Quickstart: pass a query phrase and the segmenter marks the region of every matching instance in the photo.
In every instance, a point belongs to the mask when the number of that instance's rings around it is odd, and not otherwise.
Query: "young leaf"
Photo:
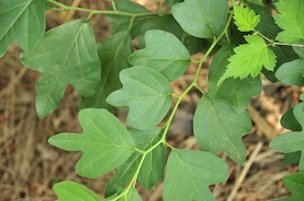
[[[161,144],[148,154],[145,159],[140,170],[138,179],[140,183],[144,188],[149,189],[153,187],[156,183],[160,181],[163,177],[164,168],[166,160],[166,151],[165,146]],[[135,152],[125,163],[118,168],[117,173],[113,176],[109,182],[106,187],[106,197],[113,195],[122,191],[129,183],[135,173],[141,159],[142,154]],[[157,128],[150,131],[131,130],[132,136],[136,144],[136,148],[144,151],[148,149],[153,146],[156,142],[160,140],[160,130],[161,129]]]
[[[5,1],[0,1],[0,20],[1,24],[0,29],[0,58],[4,55],[8,47],[11,43],[16,41],[22,49],[26,51],[34,47],[39,40],[43,35],[45,31],[45,12],[50,8],[47,1],[37,0],[11,0],[7,1],[3,0]]]
[[[94,35],[92,29],[91,24],[83,19],[79,19],[59,26],[47,32],[45,35],[33,50],[25,53],[22,60],[25,65],[34,70],[41,72],[41,76],[36,85],[37,94],[36,103],[37,112],[40,117],[44,117],[58,106],[67,85],[70,84],[76,88],[82,96],[89,96],[93,95],[100,80],[100,64],[97,52]]]
[[[228,101],[233,108],[238,112],[242,112],[245,111],[252,97],[260,94],[262,87],[261,79],[257,77],[258,78],[251,78],[249,77],[242,80],[238,78],[235,79],[229,78],[224,81],[222,85],[218,86],[217,87],[217,83],[221,76],[224,74],[225,68],[228,64],[228,58],[232,55],[231,47],[225,46],[217,52],[214,57],[211,64],[208,77],[208,93],[209,97]]]
[[[49,143],[57,147],[67,151],[80,151],[84,153],[76,165],[76,172],[81,176],[89,178],[95,178],[101,176],[118,167],[128,159],[134,153],[134,142],[132,137],[129,132],[121,122],[107,110],[101,109],[85,109],[80,111],[79,116],[79,120],[83,130],[83,134],[69,133],[64,133],[54,136],[49,139]]]
[[[224,74],[219,81],[218,84],[220,84],[229,77],[238,78],[243,79],[249,76],[254,77],[258,76],[262,70],[263,66],[268,70],[273,71],[276,63],[276,56],[273,52],[267,45],[264,40],[264,39],[259,36],[248,35],[244,37],[249,44],[244,44],[239,46],[234,49],[235,54],[229,58],[229,63],[226,70]]]
[[[106,97],[111,93],[121,87],[121,84],[119,80],[119,72],[124,69],[128,67],[127,59],[132,51],[131,49],[132,45],[131,41],[131,37],[128,31],[123,31],[114,35],[109,39],[102,42],[98,45],[98,53],[101,63],[102,69],[101,78],[101,82],[96,90],[95,95],[88,97],[82,97],[82,107],[108,108],[110,106],[106,102]]]
[[[190,56],[188,51],[180,41],[172,34],[164,31],[158,30],[153,30],[146,32],[145,37],[146,46],[144,49],[134,52],[129,58],[129,62],[133,65],[141,65],[150,67],[160,72],[171,81],[176,79],[182,75],[183,75],[188,66],[190,62]]]
[[[304,174],[303,172],[299,172],[289,176],[285,176],[283,180],[284,180],[284,183],[288,190],[291,192],[292,196],[289,198],[284,198],[276,200],[274,201],[303,201],[304,195]]]
[[[99,195],[98,195],[94,192],[83,185],[70,181],[63,181],[65,182],[61,182],[54,185],[53,188],[54,191],[58,197],[58,200],[56,201],[100,201],[102,200]]]
[[[218,153],[216,152],[222,151],[226,152],[231,159],[237,162],[241,163],[245,161],[246,157],[246,152],[245,147],[241,139],[244,135],[248,134],[251,130],[251,122],[247,112],[238,113],[234,111],[233,107],[229,103],[224,100],[216,99],[212,99],[205,93],[200,101],[198,106],[196,109],[194,117],[194,134],[198,142],[202,148],[213,153]]]
[[[281,0],[276,5],[279,12],[280,13],[274,16],[275,21],[283,30],[283,31],[279,33],[276,39],[283,42],[290,43],[295,43],[304,40],[304,24],[302,20],[300,20],[304,18],[304,4],[303,0],[291,0],[287,1]]]
[[[222,183],[226,181],[228,177],[228,168],[227,164],[223,160],[208,152],[188,150],[184,150],[174,149],[170,154],[167,165],[166,170],[166,174],[164,184],[163,195],[164,201],[194,201],[215,201],[209,189],[209,186],[215,184]]]
[[[226,0],[185,0],[184,2],[176,4],[172,7],[172,13],[174,17],[180,25],[185,32],[196,37],[201,38],[212,38],[219,35],[223,30],[227,20],[228,12],[228,6]]]
[[[260,21],[260,16],[255,14],[254,10],[251,10],[251,9],[247,7],[245,8],[241,5],[236,5],[236,3],[233,7],[234,11],[234,17],[235,23],[237,26],[238,30],[242,32],[246,32],[253,31]]]
[[[129,112],[127,120],[129,125],[134,128],[144,130],[151,130],[162,121],[165,116],[170,108],[171,104],[171,91],[170,87],[169,82],[162,74],[155,70],[151,68],[142,66],[138,66],[127,69],[120,72],[120,79],[123,85],[122,89],[115,91],[107,97],[107,102],[114,106],[129,106]]]
[[[304,60],[302,59],[298,59],[284,64],[281,66],[279,68],[276,72],[276,77],[282,82],[286,84],[291,85],[303,86],[304,84]]]

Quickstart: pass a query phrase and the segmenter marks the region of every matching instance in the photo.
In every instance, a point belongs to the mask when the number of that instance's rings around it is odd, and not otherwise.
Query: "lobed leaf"
[[[54,191],[58,197],[58,200],[56,201],[102,201],[102,200],[99,195],[98,195],[94,192],[83,185],[70,181],[63,181],[65,182],[61,182],[54,185],[53,188]]]
[[[260,21],[260,16],[255,14],[254,10],[249,9],[251,8],[245,7],[245,8],[241,5],[236,5],[236,3],[233,7],[234,12],[234,16],[233,17],[237,26],[238,30],[242,32],[246,32],[253,31]]]
[[[83,130],[83,134],[69,133],[62,133],[52,137],[49,139],[49,143],[57,147],[67,151],[81,151],[83,154],[76,165],[76,172],[81,176],[89,178],[95,178],[103,175],[118,167],[126,161],[134,152],[134,141],[128,130],[124,126],[116,117],[106,110],[102,109],[85,109],[80,111],[79,116],[79,120]]]
[[[172,34],[164,31],[158,30],[151,30],[145,33],[145,37],[146,47],[133,53],[129,58],[129,62],[134,66],[138,65],[147,66],[153,68],[161,73],[171,81],[176,79],[182,75],[183,75],[189,64],[191,59],[188,51],[182,43]]]
[[[69,83],[76,88],[82,96],[87,97],[93,95],[100,80],[101,69],[96,47],[95,40],[91,25],[87,20],[79,19],[54,28],[47,32],[38,44],[31,51],[27,52],[23,55],[22,62],[28,67],[41,73],[41,77],[36,84],[37,97],[36,98],[36,109],[39,116],[44,117],[58,107],[60,100],[64,93],[66,87]]]
[[[166,177],[165,175],[163,194],[164,201],[194,201],[192,200],[201,201],[215,201],[209,189],[209,186],[215,184],[222,183],[226,181],[228,177],[228,167],[226,163],[221,159],[210,153],[201,151],[185,150],[176,149],[171,151],[168,161],[166,169]]]
[[[229,58],[229,63],[226,70],[224,74],[219,81],[218,85],[222,83],[226,79],[230,77],[243,79],[250,76],[255,77],[259,75],[263,67],[270,71],[273,71],[276,63],[276,56],[273,52],[268,46],[265,42],[264,39],[259,36],[248,35],[244,37],[248,44],[244,44],[239,46],[234,49],[235,54]]]
[[[249,115],[245,112],[238,113],[234,111],[233,107],[229,103],[224,100],[218,99],[213,99],[208,96],[208,94],[204,94],[199,103],[194,115],[194,120],[193,124],[194,134],[197,140],[199,145],[205,150],[215,153],[220,151],[224,151],[233,160],[240,163],[244,162],[246,158],[246,150],[241,138],[250,132],[252,127]]]
[[[165,116],[170,108],[171,104],[171,90],[168,79],[161,74],[157,71],[151,68],[143,66],[136,66],[131,68],[120,71],[120,79],[123,85],[122,89],[115,91],[107,97],[107,102],[114,106],[129,106],[129,112],[127,120],[129,125],[134,128],[144,130],[151,130],[162,121]]]
[[[172,14],[184,31],[193,36],[200,38],[212,38],[220,34],[224,28],[227,20],[228,14],[228,5],[226,0],[186,0],[183,2],[175,4],[172,8]]]
[[[279,13],[278,14],[274,16],[275,21],[279,27],[283,29],[278,35],[276,39],[282,42],[291,43],[295,43],[304,40],[304,24],[302,19],[304,18],[304,2],[301,0],[290,0],[288,1],[280,0],[276,5]]]
[[[7,1],[3,0],[0,3],[0,23],[1,21],[0,30],[0,58],[4,55],[9,45],[13,42],[17,42],[23,50],[27,51],[34,47],[37,43],[42,37],[45,31],[46,26],[45,19],[45,13],[50,7],[47,1],[37,0],[11,0]]]

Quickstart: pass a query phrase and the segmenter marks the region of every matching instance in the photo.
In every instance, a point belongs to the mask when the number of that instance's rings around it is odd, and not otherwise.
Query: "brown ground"
[[[74,165],[79,155],[63,152],[50,146],[46,141],[51,135],[65,131],[76,132],[80,131],[77,118],[79,99],[78,93],[69,87],[66,94],[58,110],[44,119],[38,119],[35,110],[35,91],[34,84],[38,77],[38,74],[23,67],[19,60],[20,50],[14,46],[9,49],[5,57],[0,59],[0,201],[52,201],[56,199],[51,189],[52,184],[67,179],[77,181],[85,184],[99,193],[103,193],[104,186],[109,177],[96,180],[90,180],[79,177],[74,173]],[[244,138],[247,147],[248,161],[243,165],[239,165],[227,159],[230,165],[230,178],[226,184],[213,187],[212,189],[218,201],[263,201],[283,195],[287,193],[282,184],[282,177],[295,171],[295,167],[287,167],[281,161],[283,156],[269,149],[268,144],[271,139],[284,131],[280,125],[279,121],[281,114],[297,102],[300,92],[299,88],[285,87],[279,83],[272,84],[264,80],[264,91],[260,97],[254,99],[249,107],[249,111],[255,125],[251,134]],[[185,100],[175,119],[170,132],[169,141],[176,146],[187,148],[198,148],[192,135],[192,128],[191,124],[193,111],[199,99],[199,93],[193,92]],[[71,12],[59,15],[53,11],[48,14],[48,28],[53,27],[78,15]],[[193,79],[195,69],[192,65],[185,75],[172,85],[177,94]],[[98,40],[109,35],[108,27],[103,17],[94,18],[95,30]],[[161,201],[161,185],[157,185],[152,191],[141,191],[145,201]],[[80,5],[85,6],[103,8],[104,4],[89,1],[85,2]],[[201,87],[206,88],[206,79],[208,71],[207,66],[202,72]],[[148,3],[153,9],[157,9],[157,4],[144,0],[137,0],[141,3]],[[75,0],[73,2],[77,5],[81,1]]]

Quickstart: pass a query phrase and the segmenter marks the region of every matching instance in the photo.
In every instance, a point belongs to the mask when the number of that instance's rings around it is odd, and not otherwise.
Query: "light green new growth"
[[[246,32],[253,31],[260,21],[260,16],[255,14],[254,10],[251,9],[247,7],[244,8],[242,5],[236,5],[236,3],[233,7],[234,13],[234,17],[233,17],[237,26],[238,30],[242,32]]]

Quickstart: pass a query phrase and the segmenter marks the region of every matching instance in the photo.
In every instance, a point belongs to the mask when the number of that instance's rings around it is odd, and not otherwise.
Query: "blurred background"
[[[74,172],[74,165],[80,155],[61,151],[46,143],[48,138],[60,132],[81,132],[77,117],[80,95],[71,87],[67,87],[66,94],[61,103],[60,108],[44,119],[39,119],[36,114],[35,107],[35,81],[39,78],[39,74],[23,67],[19,60],[21,52],[17,46],[12,45],[5,56],[0,59],[0,201],[55,201],[56,197],[51,188],[54,183],[64,180],[72,180],[86,185],[90,188],[103,195],[105,185],[112,174],[95,180],[91,180],[79,177]],[[280,124],[280,118],[285,111],[297,103],[302,89],[294,87],[287,87],[280,83],[272,83],[263,79],[264,90],[260,96],[253,99],[249,107],[249,113],[255,126],[251,134],[243,138],[247,148],[247,162],[241,166],[229,160],[225,155],[220,155],[229,162],[230,177],[225,185],[218,185],[211,187],[217,201],[262,201],[288,194],[283,185],[282,177],[296,171],[296,167],[283,165],[282,161],[283,155],[268,149],[269,141],[284,131]],[[169,133],[169,142],[175,146],[190,149],[199,149],[192,134],[192,119],[194,110],[200,98],[200,94],[193,91],[186,97],[177,113]],[[71,11],[63,12],[52,10],[47,13],[47,30],[73,19],[86,16],[86,14]],[[100,41],[110,36],[110,29],[109,24],[105,16],[94,16],[92,20],[97,41]],[[105,9],[111,4],[106,1],[84,0],[67,0],[62,2],[71,5],[99,9]],[[186,74],[172,84],[173,89],[177,95],[190,83],[194,76],[195,66],[190,66]],[[149,191],[139,188],[145,201],[161,201],[162,184],[159,184]],[[207,86],[208,67],[212,58],[208,59],[201,73],[200,86],[206,90]],[[159,7],[159,0],[137,0],[137,2],[156,12]],[[124,121],[127,111],[121,110],[116,113]],[[197,53],[193,58],[200,58],[203,54]]]

